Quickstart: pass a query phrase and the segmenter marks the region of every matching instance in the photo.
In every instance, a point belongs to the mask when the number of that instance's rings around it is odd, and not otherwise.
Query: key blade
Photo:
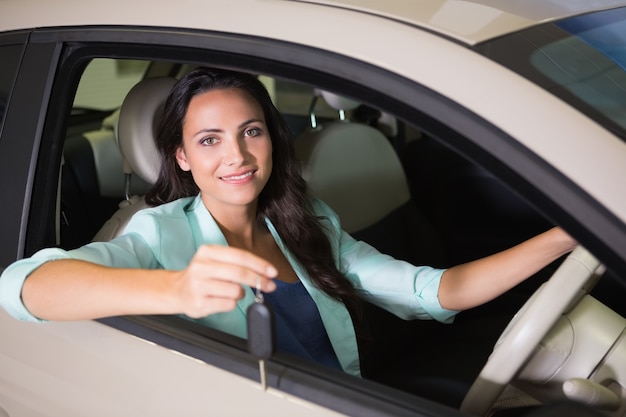
[[[265,361],[261,359],[259,362],[260,379],[261,387],[264,391],[267,390],[267,381],[266,368]]]

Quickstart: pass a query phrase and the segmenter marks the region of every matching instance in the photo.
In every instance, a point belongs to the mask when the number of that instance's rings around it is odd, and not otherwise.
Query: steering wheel
[[[512,380],[530,358],[543,339],[561,316],[573,306],[593,287],[598,277],[595,272],[601,264],[590,253],[579,245],[567,258],[547,282],[540,287],[518,312],[508,325],[497,342],[492,353],[468,392],[460,408],[462,412],[477,415],[486,415],[504,389]]]

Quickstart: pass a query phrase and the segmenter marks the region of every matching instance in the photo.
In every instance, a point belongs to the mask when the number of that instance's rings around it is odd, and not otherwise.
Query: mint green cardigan
[[[25,279],[31,272],[45,262],[53,259],[74,258],[114,267],[181,270],[186,267],[200,245],[207,244],[227,245],[226,239],[199,196],[176,200],[170,203],[140,211],[130,221],[123,235],[109,242],[95,242],[71,251],[54,248],[41,250],[30,258],[20,260],[7,267],[0,277],[0,305],[14,317],[23,320],[40,321],[27,310],[21,300],[21,290]],[[337,266],[348,278],[362,297],[404,319],[435,319],[442,322],[451,322],[456,312],[442,308],[437,296],[442,270],[423,266],[415,266],[380,253],[368,244],[354,239],[342,230],[337,215],[321,201],[315,200],[313,204],[316,214],[321,217],[332,246]],[[267,219],[267,225],[274,238],[316,304],[332,345],[345,372],[360,376],[359,359],[355,332],[349,313],[343,304],[317,289],[311,282],[306,272],[285,246],[271,222]],[[245,296],[233,311],[215,314],[195,320],[208,326],[242,338],[246,338],[245,311],[255,301],[252,288],[246,288]]]

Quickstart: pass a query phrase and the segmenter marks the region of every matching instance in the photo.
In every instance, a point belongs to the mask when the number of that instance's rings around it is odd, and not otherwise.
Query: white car
[[[46,246],[72,247],[118,234],[154,179],[148,144],[132,151],[124,148],[126,123],[138,125],[134,140],[149,137],[159,102],[173,81],[196,65],[233,68],[260,76],[293,131],[295,146],[313,191],[338,212],[346,231],[385,252],[412,262],[446,267],[498,251],[557,224],[580,242],[580,248],[488,305],[460,313],[453,324],[403,321],[378,308],[366,305],[373,340],[361,358],[364,378],[354,377],[278,352],[267,363],[267,390],[261,388],[258,361],[246,351],[246,341],[174,316],[120,317],[85,322],[23,323],[0,311],[0,416],[295,416],[402,416],[521,415],[626,416],[626,96],[626,1],[446,0],[421,1],[285,0],[74,1],[4,0],[0,3],[0,167],[2,206],[0,221],[0,269]]]

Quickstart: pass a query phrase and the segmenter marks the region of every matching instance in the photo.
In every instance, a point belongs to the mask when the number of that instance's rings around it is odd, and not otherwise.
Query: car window
[[[548,228],[550,224],[511,192],[492,175],[441,144],[440,138],[426,134],[418,123],[404,130],[401,150],[396,147],[396,138],[388,136],[379,119],[382,115],[381,111],[360,104],[344,113],[345,120],[340,120],[340,109],[332,107],[313,85],[268,75],[260,76],[294,135],[294,148],[303,165],[314,195],[323,200],[338,214],[343,226],[353,237],[367,242],[383,252],[414,263],[445,267],[492,253]],[[526,297],[552,270],[547,270],[510,298],[514,301],[502,309],[476,310],[476,318],[460,324],[452,330],[428,321],[404,321],[369,303],[364,305],[370,339],[363,351],[362,372],[367,378],[405,391],[435,396],[426,383],[416,381],[411,375],[424,375],[424,382],[443,375],[470,384],[490,350],[493,341],[516,310],[520,299]],[[90,241],[106,221],[117,212],[119,203],[125,200],[120,152],[97,153],[105,149],[116,149],[116,140],[113,130],[105,127],[66,139],[62,184],[62,237],[64,247],[73,247]],[[493,326],[484,327],[475,347],[476,358],[459,357],[452,352],[454,344],[437,343],[423,344],[424,337],[443,341],[471,329],[488,315]],[[101,183],[112,178],[119,178],[117,193],[103,194]],[[104,103],[108,91],[92,89],[92,102]],[[346,129],[340,138],[317,138],[334,129]],[[118,91],[128,90],[133,85],[124,77],[114,79],[119,81]],[[81,78],[80,86],[95,78],[89,66]],[[323,142],[324,149],[318,146],[313,160],[305,149]],[[99,108],[111,109],[123,102],[123,93],[115,101]],[[113,59],[98,63],[107,68],[119,68]],[[458,402],[461,394],[448,396],[448,402]],[[316,117],[317,129],[311,129],[311,113]],[[430,357],[426,364],[411,357]],[[460,338],[457,343],[470,344],[470,339]],[[108,164],[93,163],[104,158]]]
[[[622,47],[626,41],[626,8],[612,10],[583,15],[540,26],[492,41],[478,47],[485,55],[505,65],[528,78],[569,102],[591,117],[613,130],[626,141],[626,59]]]

